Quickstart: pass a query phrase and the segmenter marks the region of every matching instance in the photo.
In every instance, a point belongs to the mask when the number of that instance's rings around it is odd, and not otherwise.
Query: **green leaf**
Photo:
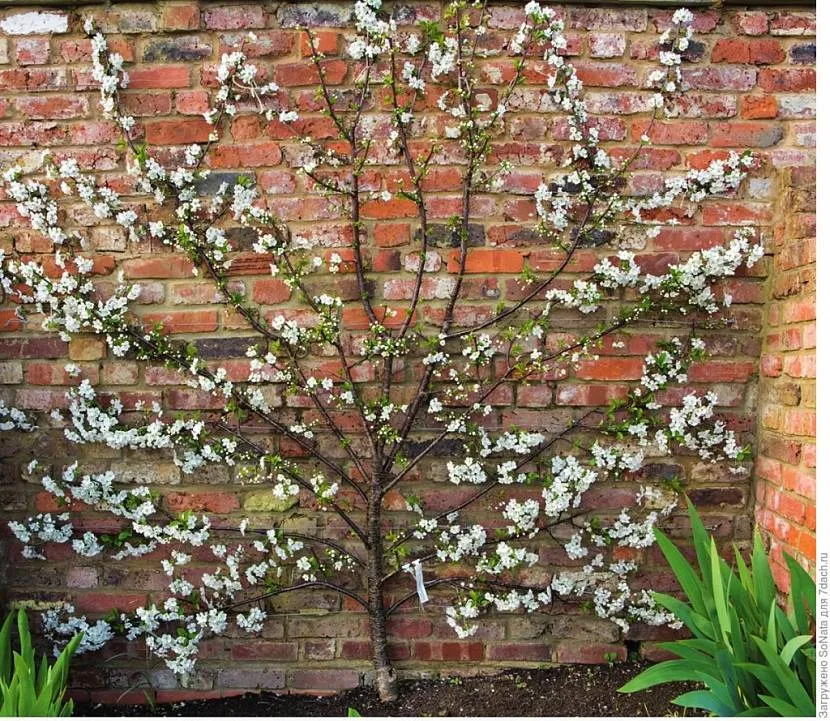
[[[779,715],[783,717],[797,717],[801,716],[797,707],[773,696],[761,695],[760,698],[773,710]]]
[[[760,535],[756,533],[754,539],[754,543],[752,555],[752,573],[755,585],[755,596],[762,618],[767,618],[771,606],[775,604],[776,594],[776,589],[767,557]]]
[[[0,629],[0,682],[9,683],[12,677],[11,631],[13,615],[9,613]]]
[[[659,529],[655,529],[655,536],[661,551],[666,559],[692,606],[699,613],[706,613],[701,593],[701,581],[688,562],[675,545]]]
[[[732,628],[730,615],[727,610],[728,598],[728,588],[725,587],[721,571],[721,560],[718,553],[714,538],[710,538],[710,556],[713,597],[721,632],[722,639],[729,649],[732,649],[730,638],[732,634]]]
[[[661,684],[682,681],[698,681],[698,671],[685,660],[667,660],[659,663],[646,669],[617,690],[623,693],[634,693]]]
[[[709,691],[699,690],[685,693],[672,700],[673,704],[685,707],[694,708],[700,708],[711,712],[719,716],[731,716],[735,714],[730,705],[725,704]]]
[[[780,658],[784,664],[789,665],[797,650],[812,640],[812,635],[803,635],[793,638],[787,642],[780,653]]]
[[[706,530],[696,510],[690,500],[686,497],[686,503],[693,535],[694,545],[698,561],[698,566],[701,573],[704,589],[710,589],[712,581],[710,575],[711,566],[709,557],[710,547],[709,541],[711,537]]]
[[[795,673],[782,662],[776,651],[775,647],[759,637],[753,636],[768,665],[775,674],[786,694],[799,709],[805,713],[800,715],[815,715],[815,702],[803,687]]]
[[[812,578],[790,555],[785,553],[785,560],[790,571],[791,587],[791,597],[796,628],[803,633],[809,632],[811,627],[811,618],[816,619],[816,584]]]

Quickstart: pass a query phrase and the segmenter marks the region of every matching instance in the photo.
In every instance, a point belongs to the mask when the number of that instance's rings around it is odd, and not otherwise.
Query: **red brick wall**
[[[709,337],[714,357],[691,372],[693,388],[711,383],[722,398],[721,415],[759,450],[756,487],[682,458],[673,466],[723,542],[749,540],[753,510],[772,539],[776,559],[782,547],[814,558],[814,365],[813,195],[815,88],[815,15],[808,9],[699,10],[696,41],[680,117],[658,125],[630,186],[648,192],[657,174],[701,167],[730,148],[756,150],[762,163],[738,196],[708,202],[636,252],[641,265],[660,268],[696,248],[725,240],[733,226],[758,225],[774,254],[771,279],[761,271],[731,281],[733,326]],[[204,139],[205,85],[220,54],[250,29],[257,34],[257,62],[301,104],[312,105],[315,78],[294,24],[299,18],[318,26],[331,82],[349,81],[349,67],[341,58],[347,2],[333,2],[314,12],[308,4],[166,2],[79,8],[76,12],[7,7],[0,11],[0,162],[36,165],[43,146],[62,154],[68,147],[87,164],[116,179],[124,168],[113,127],[99,117],[79,16],[93,15],[130,64],[129,105],[153,150]],[[146,666],[139,646],[116,643],[93,659],[79,660],[73,682],[100,699],[115,699],[146,671],[161,690],[159,699],[253,687],[329,690],[354,685],[368,669],[366,620],[334,595],[316,593],[276,603],[262,639],[228,638],[208,642],[193,690],[175,691],[169,672]],[[627,649],[613,625],[563,609],[554,617],[493,619],[471,640],[458,641],[438,613],[411,610],[392,626],[393,654],[406,672],[468,673],[510,665],[625,658]],[[623,156],[643,132],[642,89],[670,10],[617,6],[566,9],[569,42],[612,155]],[[8,310],[0,315],[0,395],[9,402],[35,411],[63,405],[65,357],[79,362],[86,376],[126,396],[158,400],[173,409],[199,408],[205,401],[166,370],[108,358],[97,340],[65,343],[22,328]],[[193,281],[187,261],[129,245],[117,234],[101,228],[92,235],[102,276],[118,265],[145,286],[139,311],[162,318],[169,328],[201,338],[203,353],[216,360],[239,358],[246,333],[237,320],[222,313],[205,286]],[[251,171],[284,216],[331,247],[345,246],[349,226],[321,200],[306,193],[295,146],[278,127],[240,117],[210,162],[216,173]],[[56,554],[48,564],[21,563],[15,546],[5,538],[7,598],[72,599],[83,612],[106,612],[115,604],[139,606],[166,583],[156,567],[73,560]],[[588,363],[570,377],[507,391],[498,401],[497,423],[545,424],[612,394],[639,373],[640,358],[667,329],[631,337],[622,351],[607,346],[599,362]],[[513,297],[518,290],[509,275],[526,259],[535,265],[549,260],[549,251],[525,243],[517,231],[533,222],[527,197],[482,197],[473,220],[495,246],[472,251],[469,298]],[[267,489],[238,488],[221,472],[184,479],[172,463],[155,455],[123,457],[104,451],[86,459],[86,468],[114,467],[137,475],[152,474],[171,509],[187,505],[229,519],[266,511]],[[525,194],[558,165],[564,146],[559,124],[544,113],[517,114],[498,146],[516,165],[505,190]],[[0,437],[0,506],[8,517],[50,509],[50,500],[32,483],[19,481],[20,469],[34,455],[64,460],[77,455],[58,434],[43,433],[25,446]],[[372,264],[388,302],[406,297],[405,257],[415,249],[411,208],[396,202],[368,221]],[[0,199],[0,239],[4,248],[31,255],[50,251],[41,239],[24,229],[11,204]],[[281,286],[242,257],[234,271],[256,302],[275,307],[286,300]],[[452,214],[457,171],[449,164],[437,175],[431,207],[439,218]],[[492,35],[508,37],[521,15],[520,5],[495,3]],[[415,16],[435,14],[438,2],[403,3]],[[643,641],[646,655],[657,633],[635,628],[629,638]],[[652,553],[650,584],[669,587]],[[443,270],[452,265],[452,251],[434,250]],[[307,132],[326,138],[327,124],[314,119]],[[313,509],[302,506],[295,522],[316,518]],[[592,250],[578,258],[586,269],[597,260]],[[680,515],[671,530],[682,537],[685,525]],[[510,61],[496,57],[486,60],[493,69]],[[472,318],[477,306],[471,299],[463,308]],[[20,18],[25,12],[49,12],[47,16]],[[35,21],[45,23],[36,34],[27,33]]]
[[[781,174],[779,181],[779,204],[773,236],[774,257],[761,361],[759,430],[759,450],[755,467],[756,489],[756,520],[769,540],[776,581],[782,589],[788,588],[788,574],[782,553],[787,552],[814,569],[816,557],[816,276],[815,218],[816,204],[814,167],[794,167]]]

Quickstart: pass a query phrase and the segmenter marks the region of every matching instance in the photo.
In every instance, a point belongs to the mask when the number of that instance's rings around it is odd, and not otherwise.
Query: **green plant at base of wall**
[[[677,547],[663,534],[657,531],[657,541],[689,601],[684,602],[665,594],[655,594],[656,602],[675,615],[693,633],[693,638],[659,644],[678,658],[656,664],[619,689],[627,694],[669,682],[692,681],[702,684],[706,688],[685,693],[672,700],[679,706],[704,709],[718,716],[814,716],[816,711],[815,688],[815,582],[795,560],[785,554],[790,573],[792,610],[787,614],[776,602],[777,593],[766,552],[756,531],[749,568],[736,548],[735,555],[737,572],[719,556],[714,540],[706,531],[695,509],[687,500],[698,567],[697,573]]]
[[[8,614],[0,630],[0,717],[47,717],[70,716],[73,710],[73,703],[71,699],[64,702],[70,661],[82,638],[81,634],[74,637],[63,650],[53,665],[49,665],[48,658],[44,654],[38,666],[35,662],[35,655],[25,611],[20,609],[17,614],[17,624],[19,636],[19,652],[13,650],[11,637],[13,613]]]

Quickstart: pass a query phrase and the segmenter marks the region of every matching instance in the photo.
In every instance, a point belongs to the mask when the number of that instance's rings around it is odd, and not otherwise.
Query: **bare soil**
[[[697,714],[671,704],[671,699],[695,687],[689,684],[669,684],[634,694],[620,694],[617,689],[647,666],[643,661],[602,666],[570,665],[545,670],[519,669],[504,672],[496,676],[401,681],[399,698],[393,703],[381,704],[372,689],[363,687],[324,697],[294,694],[253,693],[225,698],[149,706],[111,706],[100,704],[76,704],[74,716],[210,716],[345,717],[351,707],[365,717],[404,716],[429,717],[546,716],[551,717],[584,716],[606,717],[691,716]]]

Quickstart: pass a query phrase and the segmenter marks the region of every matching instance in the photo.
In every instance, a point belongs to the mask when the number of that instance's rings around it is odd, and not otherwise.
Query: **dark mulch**
[[[542,670],[517,669],[492,676],[410,681],[401,681],[398,701],[381,705],[371,688],[360,688],[325,697],[264,692],[226,698],[154,706],[114,706],[77,704],[75,716],[212,716],[345,717],[351,706],[363,716],[461,716],[466,717],[497,716],[619,716],[623,717],[697,715],[670,703],[671,699],[692,688],[690,684],[670,684],[634,694],[620,694],[615,690],[647,666],[643,661],[602,666],[572,665]]]

